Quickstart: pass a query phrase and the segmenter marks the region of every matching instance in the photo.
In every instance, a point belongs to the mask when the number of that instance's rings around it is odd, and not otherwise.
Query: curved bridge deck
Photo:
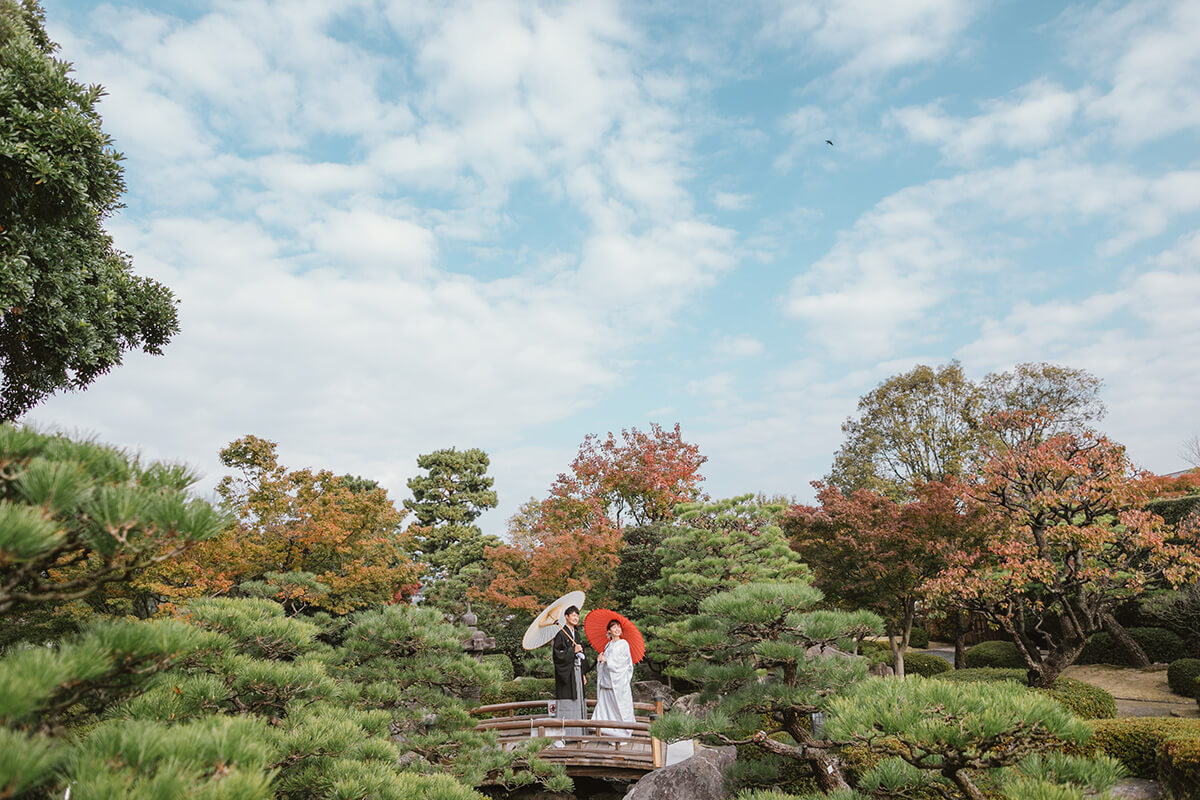
[[[611,721],[555,719],[549,712],[549,701],[539,700],[480,706],[471,713],[482,718],[476,729],[496,732],[503,747],[511,749],[530,740],[544,738],[556,743],[540,752],[539,758],[563,765],[569,776],[611,777],[637,779],[662,766],[665,758],[665,744],[649,735],[650,722],[663,714],[662,703],[634,703],[635,722],[629,723]],[[615,736],[608,732],[619,729],[631,732],[628,737]],[[582,735],[567,735],[567,729],[582,729]],[[596,700],[587,700],[589,709],[595,706]]]

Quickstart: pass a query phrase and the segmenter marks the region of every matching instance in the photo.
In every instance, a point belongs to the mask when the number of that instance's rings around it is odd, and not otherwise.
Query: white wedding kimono
[[[622,639],[609,642],[604,651],[606,662],[599,662],[597,666],[597,702],[591,719],[628,722],[635,722],[631,685],[634,667],[629,648],[628,642]],[[602,729],[598,732],[602,735],[618,737],[630,737],[633,733],[627,729]]]

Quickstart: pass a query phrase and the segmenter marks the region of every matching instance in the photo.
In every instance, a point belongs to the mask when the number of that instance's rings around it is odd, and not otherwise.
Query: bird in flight
[[[829,139],[827,139],[823,141],[827,144],[831,146],[834,146],[834,143]]]

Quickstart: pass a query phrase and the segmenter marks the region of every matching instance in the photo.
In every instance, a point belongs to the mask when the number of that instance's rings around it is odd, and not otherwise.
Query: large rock
[[[662,699],[665,711],[671,709],[677,693],[667,685],[653,680],[633,682],[632,689],[633,698],[634,702],[652,703]]]
[[[1135,778],[1127,778],[1118,782],[1111,791],[1111,797],[1115,800],[1159,800],[1166,797],[1164,790],[1158,782],[1150,780]]]
[[[704,717],[710,711],[717,706],[718,701],[714,700],[706,703],[700,703],[698,700],[698,692],[678,697],[673,703],[672,710],[698,717]]]
[[[736,761],[736,747],[721,747],[703,750],[679,763],[656,770],[637,782],[625,796],[625,800],[727,800],[730,796],[723,773]]]

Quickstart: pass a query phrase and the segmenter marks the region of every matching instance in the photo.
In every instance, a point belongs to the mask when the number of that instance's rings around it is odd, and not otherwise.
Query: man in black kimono
[[[552,655],[555,679],[556,719],[587,719],[585,691],[586,673],[592,666],[585,649],[583,633],[579,626],[579,608],[571,606],[565,611],[563,628],[559,630],[552,642]],[[565,728],[565,736],[583,736],[583,728]],[[556,746],[562,745],[556,741]]]

